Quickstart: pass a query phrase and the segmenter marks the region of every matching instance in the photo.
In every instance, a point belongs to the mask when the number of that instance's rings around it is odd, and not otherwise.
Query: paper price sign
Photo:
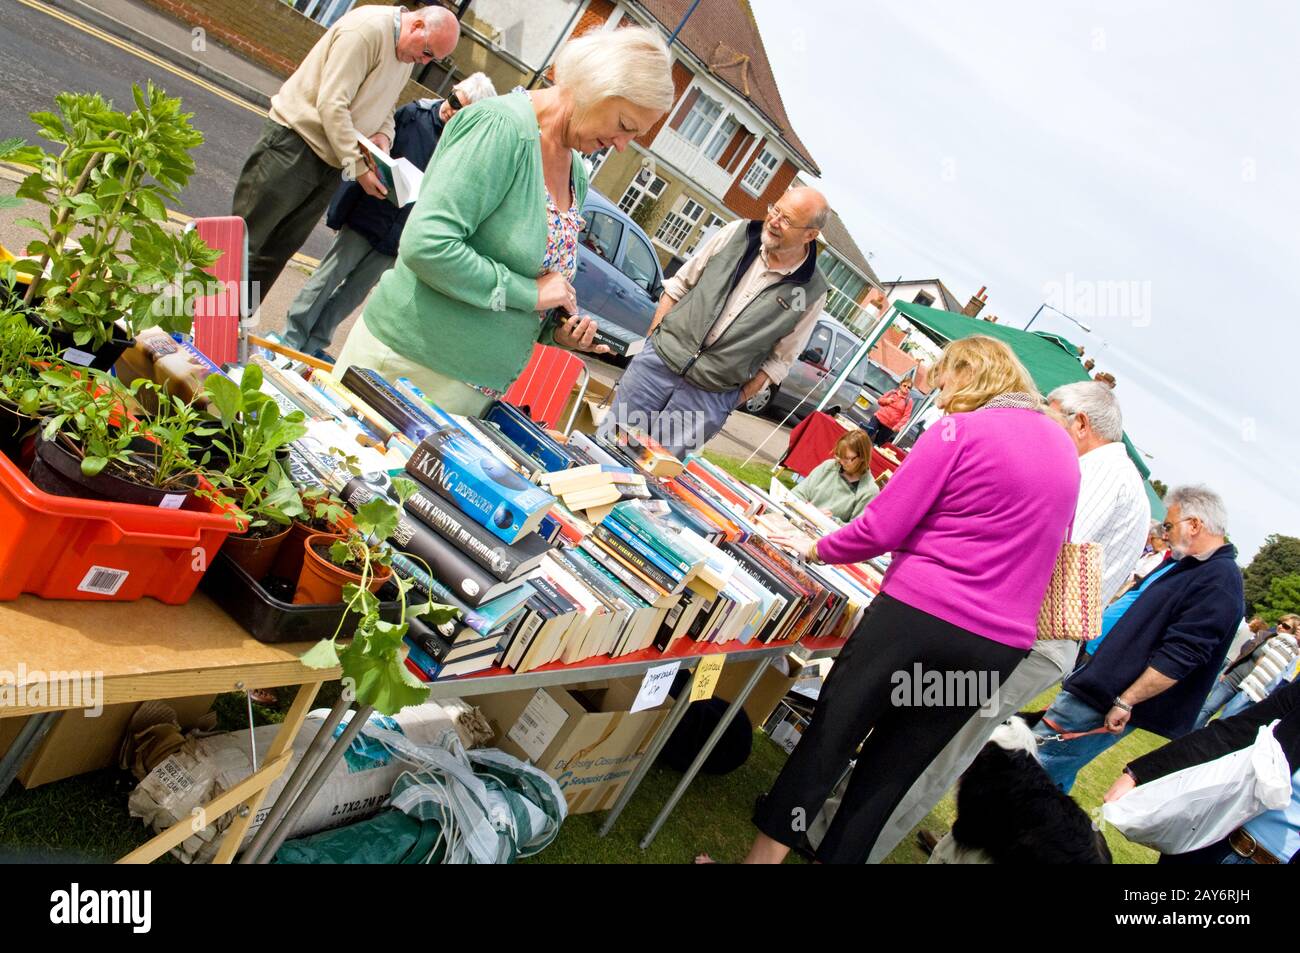
[[[692,703],[712,698],[725,661],[725,656],[718,655],[704,658],[696,667],[690,700]]]
[[[637,696],[631,708],[633,713],[656,707],[666,699],[675,677],[680,667],[680,662],[674,662],[650,669],[646,672]]]

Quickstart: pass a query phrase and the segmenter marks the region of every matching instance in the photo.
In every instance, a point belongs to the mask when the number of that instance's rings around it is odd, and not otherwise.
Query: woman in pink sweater
[[[847,564],[892,552],[880,593],[839,656],[823,689],[811,723],[754,819],[760,831],[746,862],[778,862],[796,845],[861,744],[857,765],[841,806],[816,855],[823,862],[863,863],[898,800],[977,708],[994,702],[997,688],[1025,656],[1035,640],[1037,615],[1075,509],[1080,477],[1076,450],[1062,427],[1046,414],[1032,379],[1007,346],[989,337],[976,336],[951,343],[935,369],[946,417],[924,433],[890,482],[853,522],[813,543],[806,554],[808,559]]]

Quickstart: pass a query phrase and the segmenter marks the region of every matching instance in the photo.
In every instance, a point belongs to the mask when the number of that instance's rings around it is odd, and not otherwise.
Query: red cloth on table
[[[791,432],[783,465],[805,477],[816,467],[831,457],[837,442],[847,431],[831,416],[821,412],[815,411],[804,418]]]

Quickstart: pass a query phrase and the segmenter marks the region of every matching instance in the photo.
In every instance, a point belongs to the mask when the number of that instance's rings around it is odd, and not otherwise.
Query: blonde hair
[[[667,47],[657,32],[641,27],[626,27],[607,32],[593,32],[567,42],[556,57],[554,68],[555,84],[568,87],[578,105],[586,106],[603,99],[617,96],[628,100],[637,106],[667,112],[676,97],[671,71],[671,57]]]
[[[932,379],[946,383],[937,402],[947,413],[959,413],[977,410],[995,397],[1007,393],[1020,392],[1038,395],[1037,387],[1028,371],[1006,344],[986,335],[976,335],[948,343],[935,367]]]

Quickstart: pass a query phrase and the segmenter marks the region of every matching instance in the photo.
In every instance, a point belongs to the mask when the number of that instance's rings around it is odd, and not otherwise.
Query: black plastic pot
[[[93,477],[85,476],[81,470],[81,458],[58,439],[48,441],[41,437],[36,440],[36,452],[29,477],[37,487],[45,492],[55,495],[159,507],[170,502],[169,508],[176,508],[175,497],[180,496],[183,500],[179,508],[186,508],[197,486],[191,486],[180,489],[163,489],[134,482],[117,476],[105,470]]]
[[[17,406],[0,397],[0,451],[16,461],[19,457],[23,442],[37,427],[38,421],[19,412]]]
[[[76,344],[73,334],[51,326],[41,317],[29,309],[25,313],[30,324],[47,332],[53,347],[68,364],[90,367],[97,370],[110,371],[126,349],[134,345],[133,338],[119,337],[115,335],[109,342],[96,348]]]

